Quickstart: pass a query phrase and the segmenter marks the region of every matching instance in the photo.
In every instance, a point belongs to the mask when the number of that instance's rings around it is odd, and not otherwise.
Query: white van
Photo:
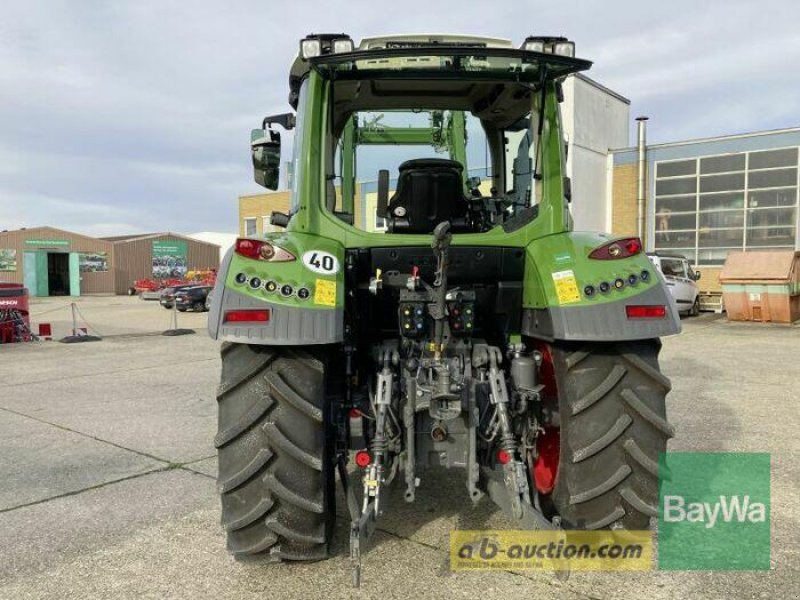
[[[677,305],[678,311],[696,317],[700,311],[698,287],[696,281],[700,279],[700,272],[692,269],[686,257],[682,255],[658,252],[654,253],[648,253],[648,257],[654,265],[663,275],[667,285]]]

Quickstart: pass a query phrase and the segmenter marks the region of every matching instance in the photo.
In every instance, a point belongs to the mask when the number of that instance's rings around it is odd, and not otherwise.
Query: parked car
[[[178,291],[175,295],[175,302],[178,310],[183,312],[190,309],[196,312],[203,312],[207,310],[206,305],[206,300],[209,293],[213,288],[209,286],[194,286]]]
[[[175,286],[167,287],[162,289],[159,295],[159,303],[166,309],[172,309],[175,296],[177,292],[194,286],[197,284],[184,284]]]
[[[657,252],[647,254],[655,267],[661,272],[681,314],[696,316],[700,314],[699,291],[696,282],[701,276],[700,272],[692,269],[687,258],[682,255]]]

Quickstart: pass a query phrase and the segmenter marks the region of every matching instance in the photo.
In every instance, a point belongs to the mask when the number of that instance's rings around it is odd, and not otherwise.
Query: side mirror
[[[695,271],[694,274],[694,280],[696,281],[700,279],[701,277],[701,272],[697,271]]]
[[[251,150],[255,182],[268,189],[274,190],[278,189],[281,152],[281,142],[279,133],[269,129],[254,129],[251,133]]]

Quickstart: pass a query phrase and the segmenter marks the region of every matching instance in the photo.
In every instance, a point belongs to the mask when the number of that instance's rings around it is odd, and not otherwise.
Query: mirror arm
[[[268,116],[263,119],[262,125],[262,129],[267,129],[269,125],[276,124],[281,126],[286,130],[290,130],[294,128],[296,124],[296,116],[292,113],[283,113],[283,114]]]

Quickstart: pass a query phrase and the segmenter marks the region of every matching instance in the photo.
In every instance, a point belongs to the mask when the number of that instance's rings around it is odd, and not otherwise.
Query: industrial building
[[[799,248],[798,195],[798,149],[800,145],[800,128],[765,131],[650,145],[646,145],[645,120],[640,122],[642,145],[613,151],[608,155],[610,211],[606,229],[620,235],[640,235],[648,251],[666,251],[683,255],[703,274],[698,284],[706,294],[719,294],[719,274],[729,251],[794,250]]]
[[[0,232],[0,282],[21,283],[28,289],[31,296],[78,296],[86,294],[125,294],[136,279],[181,278],[189,271],[216,268],[219,263],[219,246],[170,232],[98,238],[91,237],[50,227],[39,227]]]

